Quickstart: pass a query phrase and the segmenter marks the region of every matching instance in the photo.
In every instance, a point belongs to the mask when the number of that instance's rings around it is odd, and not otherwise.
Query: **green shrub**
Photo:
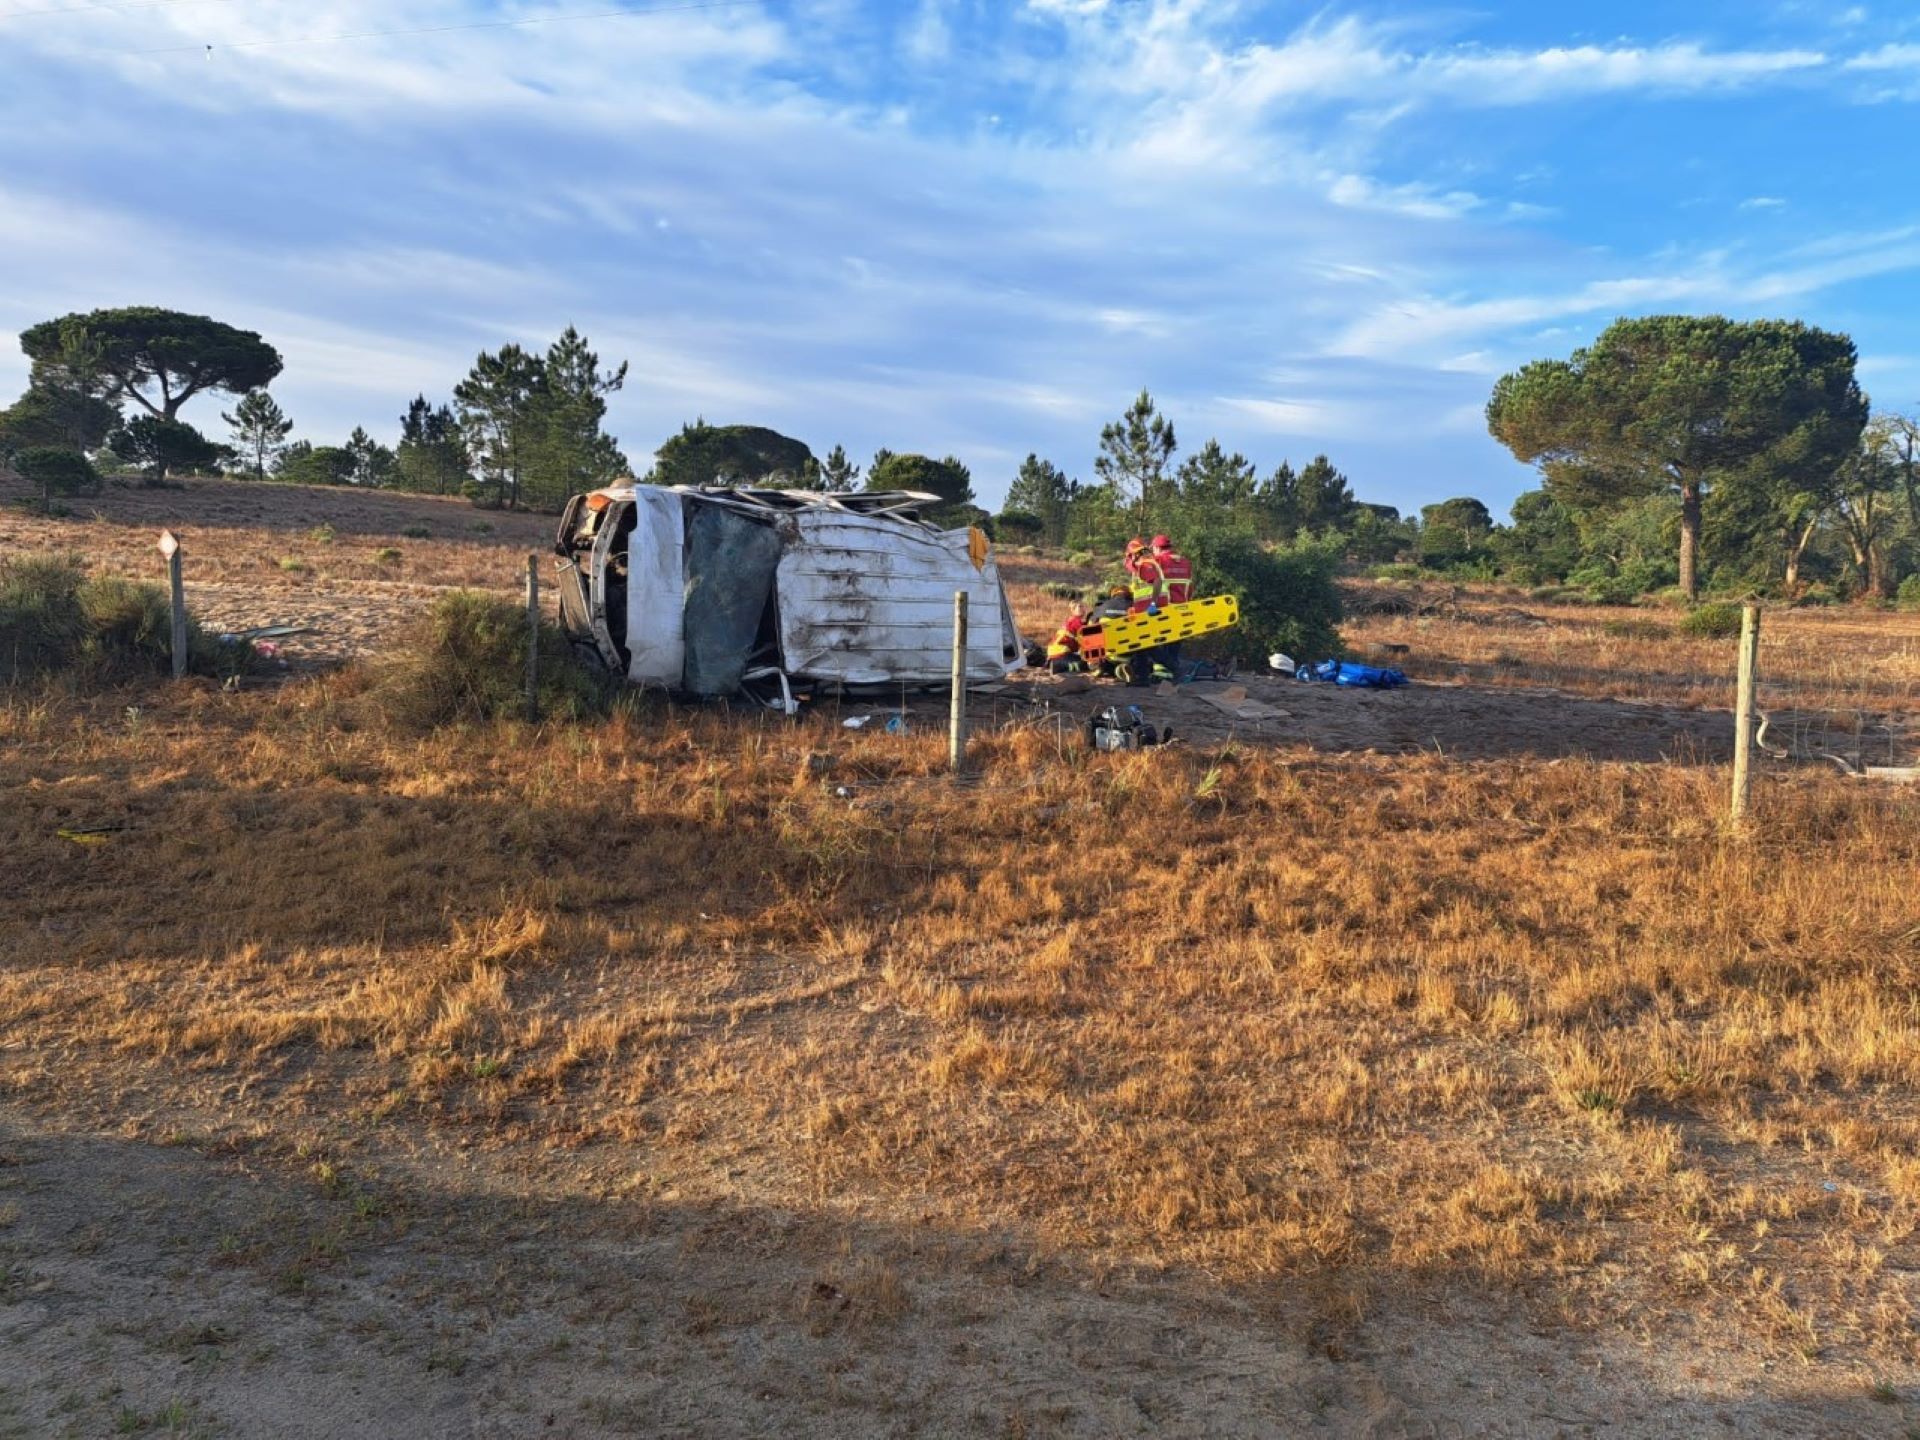
[[[1587,596],[1594,604],[1628,606],[1635,603],[1641,592],[1640,587],[1628,578],[1615,575],[1607,575],[1588,581],[1583,587]]]
[[[992,518],[990,525],[990,535],[997,542],[1003,541],[1009,544],[1029,544],[1040,537],[1044,528],[1042,518],[1028,511],[1009,509]]]
[[[399,728],[418,732],[452,724],[508,718],[523,714],[527,637],[526,612],[515,603],[471,591],[454,591],[441,596],[420,624],[398,637],[386,657],[373,663],[368,699],[379,716]],[[608,681],[581,664],[557,626],[542,625],[539,644],[539,702],[542,718],[575,719],[604,711],[612,695]]]
[[[1092,568],[1095,563],[1095,556],[1089,551],[1077,551],[1069,554],[1067,563],[1073,566],[1081,568]]]
[[[1219,647],[1239,658],[1258,662],[1277,649],[1304,661],[1338,654],[1341,605],[1334,578],[1344,550],[1340,539],[1299,539],[1289,546],[1268,548],[1250,536],[1232,532],[1212,534],[1192,534],[1187,545],[1195,566],[1195,595],[1232,594],[1240,601],[1240,624],[1220,637]]]
[[[428,539],[432,535],[429,527],[423,524],[413,524],[402,528],[400,533],[404,538],[415,539]]]
[[[1039,588],[1050,597],[1071,601],[1083,599],[1085,592],[1084,586],[1060,581],[1049,581],[1043,583]]]
[[[77,561],[51,556],[30,556],[0,561],[0,676],[9,680],[66,668],[78,661],[87,633],[77,597],[85,576]]]
[[[1738,635],[1742,627],[1742,606],[1725,602],[1716,602],[1698,606],[1681,618],[1678,624],[1679,632],[1692,637],[1720,639]]]
[[[469,523],[469,530],[476,534],[483,535],[493,534],[495,527],[492,522],[485,520],[476,520]]]
[[[1807,586],[1796,603],[1805,606],[1829,606],[1835,604],[1840,598],[1832,585],[1817,582]]]
[[[12,467],[21,478],[40,488],[46,508],[52,511],[52,496],[77,494],[84,490],[97,492],[104,485],[101,476],[85,455],[73,450],[49,447],[33,447],[18,451],[11,460]]]
[[[375,563],[385,565],[398,563],[403,557],[402,551],[394,547],[384,547],[375,552],[374,559]]]
[[[290,555],[281,558],[278,562],[278,568],[287,573],[304,573],[310,569],[309,564],[299,557]]]
[[[76,560],[48,555],[0,561],[0,680],[81,670],[102,678],[171,670],[171,605],[162,587],[109,576],[88,578]],[[221,644],[188,618],[189,673],[223,675],[244,672],[252,658],[251,646]]]
[[[329,523],[324,523],[308,531],[308,540],[318,544],[332,544],[336,540],[337,533],[334,527]]]
[[[1895,601],[1902,610],[1920,610],[1920,573],[1915,573],[1902,580],[1896,592]]]
[[[1431,577],[1432,573],[1420,564],[1404,562],[1376,565],[1371,571],[1371,577],[1377,580],[1398,580],[1415,581]]]

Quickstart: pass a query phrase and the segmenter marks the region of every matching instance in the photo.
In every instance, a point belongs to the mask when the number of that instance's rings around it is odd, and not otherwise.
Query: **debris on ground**
[[[1330,659],[1317,664],[1297,667],[1294,676],[1297,681],[1334,684],[1338,686],[1352,688],[1397,688],[1409,684],[1407,676],[1398,669],[1376,667]]]

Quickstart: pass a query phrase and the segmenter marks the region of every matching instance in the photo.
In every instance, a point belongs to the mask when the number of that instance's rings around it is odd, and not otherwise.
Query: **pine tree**
[[[221,417],[231,428],[236,450],[251,460],[251,471],[256,479],[264,479],[270,465],[283,451],[294,424],[265,389],[256,389],[246,393],[232,412],[224,412]]]
[[[1325,454],[1315,456],[1299,473],[1295,487],[1296,520],[1300,529],[1312,531],[1340,530],[1350,521],[1356,503],[1346,477],[1333,466]]]
[[[843,447],[836,443],[819,467],[821,487],[830,492],[850,491],[856,488],[862,472],[859,466],[851,463]]]
[[[1147,390],[1143,389],[1118,421],[1103,427],[1094,470],[1112,491],[1119,506],[1134,505],[1139,523],[1144,527],[1147,516],[1168,498],[1170,487],[1165,471],[1178,445],[1172,423],[1161,415]]]
[[[422,395],[416,396],[401,419],[401,440],[396,452],[396,487],[415,492],[443,495],[462,493],[471,480],[457,420],[449,406],[431,406]]]
[[[361,427],[356,427],[344,448],[351,457],[350,483],[369,489],[387,488],[393,484],[396,471],[395,453],[382,443],[375,440]]]
[[[1203,447],[1183,462],[1175,476],[1182,499],[1190,503],[1241,511],[1254,500],[1258,487],[1256,466],[1239,453],[1228,455],[1216,439],[1209,439]]]
[[[523,479],[521,503],[531,508],[558,509],[571,495],[603,487],[629,474],[630,466],[615,440],[601,429],[607,408],[606,397],[622,388],[628,367],[623,361],[614,371],[600,371],[599,358],[576,328],[570,325],[549,349],[540,366],[542,381],[535,398],[533,439]]]
[[[540,404],[546,386],[543,359],[510,342],[497,353],[481,353],[468,377],[456,386],[453,393],[458,410],[460,430],[477,476],[474,487],[476,501],[499,508],[512,508],[520,503],[524,469],[537,445],[541,423]]]
[[[1039,519],[1041,538],[1045,544],[1059,545],[1064,543],[1074,501],[1080,487],[1050,462],[1030,452],[1009,487],[1005,507],[1006,511],[1023,511]]]

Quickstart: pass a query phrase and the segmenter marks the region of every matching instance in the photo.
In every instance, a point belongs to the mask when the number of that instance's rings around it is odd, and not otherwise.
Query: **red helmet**
[[[1153,536],[1151,544],[1155,551],[1172,549],[1169,537],[1164,534]]]
[[[1129,557],[1148,549],[1146,541],[1138,536],[1129,541],[1126,547],[1126,553]]]

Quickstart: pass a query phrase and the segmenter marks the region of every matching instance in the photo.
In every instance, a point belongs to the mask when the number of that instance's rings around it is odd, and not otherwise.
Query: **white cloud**
[[[952,36],[945,0],[922,0],[904,35],[904,50],[914,60],[923,64],[935,63],[948,58],[952,48]]]
[[[1271,434],[1319,439],[1352,433],[1355,426],[1355,413],[1350,407],[1322,399],[1222,396],[1216,401],[1220,407],[1254,423],[1254,429]]]
[[[1845,63],[1845,69],[1861,71],[1874,71],[1904,69],[1920,69],[1920,43],[1888,43],[1868,52],[1849,58]]]
[[[1443,191],[1416,182],[1386,187],[1364,176],[1346,173],[1334,180],[1328,191],[1328,198],[1338,205],[1401,215],[1411,218],[1438,220],[1457,219],[1481,207],[1484,202],[1474,192],[1458,189]]]
[[[1777,209],[1785,207],[1788,202],[1782,197],[1762,195],[1747,198],[1741,201],[1738,208],[1745,210]]]

